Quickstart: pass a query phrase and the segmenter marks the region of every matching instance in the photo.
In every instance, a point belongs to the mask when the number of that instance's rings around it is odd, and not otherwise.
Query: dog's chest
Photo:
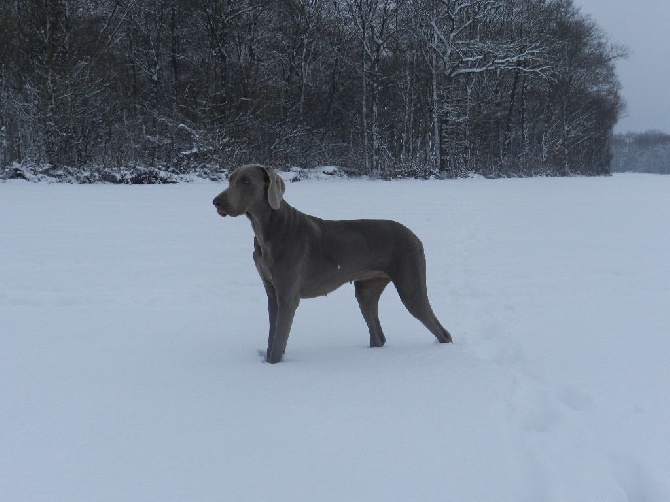
[[[258,239],[254,237],[254,246],[253,259],[259,274],[263,280],[272,283],[272,266],[270,254],[265,250],[262,247]]]

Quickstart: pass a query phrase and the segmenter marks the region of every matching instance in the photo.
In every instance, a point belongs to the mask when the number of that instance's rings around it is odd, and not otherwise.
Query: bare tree
[[[380,114],[380,95],[384,77],[381,70],[382,60],[386,55],[390,38],[397,34],[399,28],[396,22],[404,2],[395,0],[348,0],[347,4],[351,18],[357,30],[360,44],[361,56],[361,85],[362,101],[361,108],[365,166],[366,171],[379,175],[382,159],[382,151],[379,114]]]

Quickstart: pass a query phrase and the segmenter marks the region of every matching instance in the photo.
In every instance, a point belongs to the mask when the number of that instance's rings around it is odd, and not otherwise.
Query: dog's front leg
[[[268,303],[268,316],[269,320],[268,341],[267,348],[268,346],[268,351],[266,354],[266,360],[269,353],[269,348],[273,346],[276,326],[278,309],[276,292],[274,287],[268,280],[263,280],[264,287],[267,295]]]
[[[267,353],[267,362],[272,364],[280,362],[283,358],[295,312],[299,303],[299,295],[292,293],[286,294],[276,293],[276,313],[274,327],[271,322]]]

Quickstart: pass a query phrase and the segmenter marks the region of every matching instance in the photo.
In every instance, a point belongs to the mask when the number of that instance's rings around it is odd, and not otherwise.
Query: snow
[[[422,238],[427,254],[429,296],[438,317],[454,336],[454,345],[441,345],[404,309],[392,287],[381,297],[380,316],[388,341],[384,349],[367,349],[368,333],[349,284],[325,298],[302,301],[295,319],[284,364],[264,365],[258,355],[267,338],[266,298],[251,258],[252,232],[247,219],[218,218],[210,201],[223,187],[209,183],[152,186],[50,185],[19,182],[0,183],[0,500],[5,501],[332,501],[670,501],[670,370],[670,233],[668,227],[670,176],[618,175],[604,178],[426,181],[310,180],[287,184],[286,199],[303,211],[329,218],[383,217],[401,220]]]

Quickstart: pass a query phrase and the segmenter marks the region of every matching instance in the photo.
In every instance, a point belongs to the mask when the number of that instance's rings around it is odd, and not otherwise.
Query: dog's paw
[[[281,362],[284,360],[284,356],[282,355],[281,359],[273,361],[269,361],[268,358],[268,353],[266,349],[258,349],[258,351],[257,352],[263,362],[274,363]]]

